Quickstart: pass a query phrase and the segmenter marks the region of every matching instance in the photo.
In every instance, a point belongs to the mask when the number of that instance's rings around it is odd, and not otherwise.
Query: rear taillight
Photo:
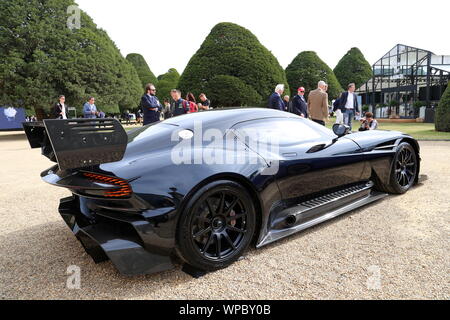
[[[114,177],[111,177],[99,174],[84,172],[83,175],[93,181],[113,185],[117,187],[113,189],[108,189],[102,190],[102,196],[111,198],[116,197],[127,197],[131,196],[132,192],[131,186],[129,184],[126,180]]]

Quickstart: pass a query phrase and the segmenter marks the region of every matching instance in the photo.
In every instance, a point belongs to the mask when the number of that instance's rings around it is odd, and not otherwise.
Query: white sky
[[[214,25],[220,22],[234,22],[250,30],[277,58],[284,69],[300,51],[313,50],[332,68],[349,49],[355,46],[361,50],[371,65],[396,44],[400,43],[432,51],[436,54],[450,54],[450,43],[448,33],[450,29],[450,1],[446,0],[355,0],[341,1],[323,0],[319,1],[291,0],[270,1],[264,0],[156,0],[76,0],[82,10],[88,13],[99,27],[107,31],[124,56],[131,52],[142,53],[156,77],[174,66],[181,74],[191,57],[197,50]]]

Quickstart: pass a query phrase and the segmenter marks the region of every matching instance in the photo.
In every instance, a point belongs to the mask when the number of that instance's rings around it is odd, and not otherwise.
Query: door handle
[[[293,152],[289,153],[283,153],[282,155],[285,157],[296,157],[297,155],[297,153],[296,152]]]

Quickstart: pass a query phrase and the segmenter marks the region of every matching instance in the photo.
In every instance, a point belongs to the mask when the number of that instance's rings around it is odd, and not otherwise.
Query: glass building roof
[[[412,78],[418,79],[414,82],[420,86],[428,76],[433,77],[439,76],[450,77],[450,55],[436,55],[430,51],[400,44],[398,44],[372,65],[374,77],[360,87],[357,91],[365,91],[374,89],[377,91],[383,88],[398,86],[398,82],[400,81],[413,83]]]

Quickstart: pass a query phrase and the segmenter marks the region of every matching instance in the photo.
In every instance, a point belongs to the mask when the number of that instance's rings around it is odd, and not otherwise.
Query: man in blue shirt
[[[90,97],[88,101],[88,102],[85,103],[83,107],[83,112],[84,118],[96,118],[97,116],[97,109],[94,103],[95,103],[95,99],[94,97]]]
[[[150,83],[146,85],[145,90],[146,93],[142,96],[141,101],[141,107],[143,111],[143,125],[145,125],[160,121],[160,112],[162,108],[161,104],[156,96],[156,87]]]
[[[269,98],[269,102],[268,104],[269,108],[276,109],[283,111],[285,111],[285,105],[281,96],[283,94],[284,90],[284,85],[282,84],[278,84],[275,89],[275,91]]]

